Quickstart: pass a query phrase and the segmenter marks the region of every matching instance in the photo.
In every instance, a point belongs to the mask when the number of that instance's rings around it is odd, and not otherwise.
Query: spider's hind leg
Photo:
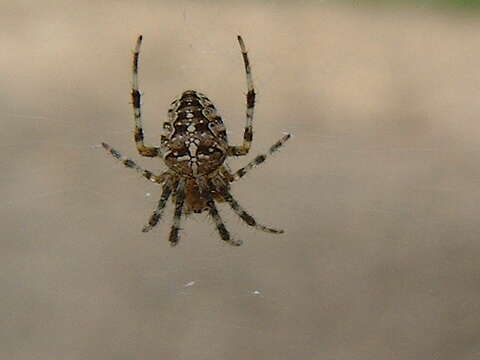
[[[134,113],[134,122],[135,126],[134,131],[134,138],[136,145],[138,151],[140,155],[148,157],[154,157],[159,156],[161,152],[160,148],[156,147],[146,146],[144,143],[144,137],[142,121],[141,100],[141,93],[139,89],[138,80],[138,62],[140,53],[140,49],[143,37],[140,35],[138,36],[136,44],[133,55],[132,74],[132,87],[131,94],[132,102]]]
[[[251,73],[251,69],[247,51],[243,40],[240,34],[237,38],[239,43],[242,54],[243,59],[245,68],[247,85],[246,104],[247,105],[246,112],[246,124],[245,126],[243,144],[240,146],[228,146],[228,154],[231,156],[240,156],[245,155],[249,152],[253,138],[253,129],[252,125],[254,112],[255,101],[256,95],[254,89],[253,81]]]

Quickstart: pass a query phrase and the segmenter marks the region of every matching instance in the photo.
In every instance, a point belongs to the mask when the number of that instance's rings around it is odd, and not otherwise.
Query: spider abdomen
[[[163,144],[166,149],[164,157],[166,165],[181,176],[194,177],[207,175],[220,167],[226,158],[228,145],[225,127],[221,118],[217,113],[216,108],[206,96],[194,90],[186,90],[180,97],[173,101],[168,113],[169,121],[163,124],[167,133],[163,137]]]

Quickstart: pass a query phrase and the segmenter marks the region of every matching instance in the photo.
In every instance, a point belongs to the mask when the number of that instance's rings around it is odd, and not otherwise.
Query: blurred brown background
[[[480,15],[414,6],[388,7],[336,5],[328,2],[182,2],[138,1],[66,2],[3,1],[1,7],[0,158],[0,359],[413,359],[478,359],[480,355],[480,119]],[[160,226],[146,235],[140,232],[159,198],[160,189],[114,161],[98,145],[104,140],[147,168],[158,171],[163,167],[159,161],[139,157],[134,147],[132,110],[129,103],[131,51],[138,33],[145,34],[140,69],[147,143],[158,143],[161,124],[171,99],[189,87],[205,92],[219,107],[235,144],[242,138],[246,84],[236,34],[242,34],[249,50],[258,98],[251,155],[229,162],[235,170],[274,143],[286,131],[295,135],[281,151],[233,187],[236,198],[263,224],[285,228],[286,234],[277,237],[250,229],[223,205],[220,211],[233,235],[245,241],[239,249],[222,244],[211,220],[200,214],[185,220],[179,246],[170,249],[167,239],[173,211],[171,203]]]

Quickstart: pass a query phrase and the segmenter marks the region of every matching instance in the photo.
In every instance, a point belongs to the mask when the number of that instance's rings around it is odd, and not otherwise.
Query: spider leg
[[[173,221],[170,234],[169,239],[171,246],[175,246],[179,240],[179,235],[181,216],[183,211],[183,207],[185,199],[185,180],[181,179],[178,185],[175,192],[175,209]]]
[[[149,219],[148,224],[143,227],[142,232],[147,232],[151,230],[154,226],[156,226],[160,219],[163,213],[163,211],[170,196],[172,191],[172,187],[169,181],[163,185],[163,188],[161,196],[157,206],[153,213]]]
[[[144,144],[144,137],[142,124],[141,101],[141,94],[139,90],[138,83],[138,61],[140,53],[140,49],[142,41],[143,36],[139,34],[134,51],[133,57],[132,78],[132,88],[131,95],[134,114],[135,128],[134,133],[134,137],[136,144],[137,149],[140,155],[148,157],[155,157],[159,155],[160,151],[159,147],[149,147]]]
[[[240,246],[243,242],[240,240],[236,240],[232,239],[230,233],[226,228],[216,206],[213,198],[210,191],[210,187],[205,179],[198,178],[198,183],[202,190],[202,195],[207,199],[206,203],[209,210],[209,214],[212,218],[218,231],[221,238],[226,242],[234,246]]]
[[[251,215],[247,213],[233,197],[225,187],[221,192],[223,197],[229,204],[236,214],[246,223],[250,226],[254,227],[259,230],[270,233],[279,234],[285,232],[280,229],[275,229],[267,227],[256,222],[256,221]]]
[[[214,201],[210,196],[207,201],[207,205],[209,209],[209,213],[215,223],[217,230],[219,233],[221,238],[225,241],[232,245],[236,246],[240,246],[243,242],[240,240],[236,240],[232,239],[230,234],[226,228],[221,217],[220,216],[217,208]]]
[[[137,172],[148,180],[160,184],[164,182],[168,171],[166,171],[159,175],[157,175],[152,172],[148,170],[144,169],[138,165],[132,160],[125,157],[119,152],[106,143],[102,142],[102,146],[116,159],[120,161],[127,167],[136,170]]]
[[[253,168],[262,163],[266,160],[267,156],[269,156],[276,151],[282,146],[284,145],[286,141],[290,138],[291,134],[287,134],[271,146],[267,153],[256,156],[254,159],[245,166],[241,168],[234,173],[231,178],[231,182],[238,180],[242,177],[249,171]]]
[[[239,146],[229,146],[228,151],[229,156],[240,156],[245,155],[249,152],[251,144],[253,137],[253,131],[252,124],[254,112],[255,100],[256,95],[254,90],[253,81],[251,73],[251,69],[247,51],[242,37],[239,34],[237,37],[241,50],[245,68],[247,85],[246,104],[247,105],[246,112],[246,123],[244,132],[244,136],[243,145]]]

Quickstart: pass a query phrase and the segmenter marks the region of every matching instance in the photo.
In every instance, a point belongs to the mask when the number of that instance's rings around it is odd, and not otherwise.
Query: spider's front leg
[[[150,231],[153,227],[157,225],[163,213],[163,211],[170,196],[172,191],[172,186],[171,181],[167,181],[163,186],[161,197],[158,203],[156,208],[153,213],[150,217],[147,225],[144,226],[142,230],[144,232]]]
[[[179,235],[181,216],[182,216],[185,198],[185,180],[181,179],[178,183],[175,193],[175,208],[173,222],[170,233],[169,237],[169,241],[171,246],[175,246],[179,240]]]
[[[280,229],[276,229],[265,226],[257,222],[251,215],[247,213],[226,189],[222,189],[221,193],[226,202],[228,202],[230,206],[239,217],[247,224],[259,230],[269,233],[276,234],[280,234],[285,232]]]
[[[214,222],[218,232],[222,240],[234,246],[238,246],[242,245],[242,241],[233,239],[229,232],[226,228],[224,223],[219,213],[212,195],[214,188],[210,182],[205,179],[198,178],[197,180],[200,187],[202,196],[206,199],[206,203],[208,208],[209,214],[212,218]]]
[[[132,78],[132,88],[131,95],[134,114],[135,129],[134,130],[134,137],[137,149],[140,155],[148,157],[155,157],[160,155],[160,148],[147,146],[144,143],[144,136],[142,123],[141,102],[141,94],[139,89],[138,80],[138,61],[140,53],[140,49],[142,41],[143,36],[139,34],[134,51],[133,57]]]
[[[228,151],[229,156],[240,156],[248,154],[250,149],[253,137],[253,129],[252,125],[254,112],[255,100],[256,95],[254,90],[253,81],[251,73],[251,69],[247,51],[242,37],[239,34],[237,38],[241,49],[241,50],[245,68],[247,84],[247,88],[246,103],[247,107],[246,112],[246,123],[244,133],[243,145],[239,146],[229,146]]]
[[[265,226],[257,222],[250,214],[246,212],[243,208],[238,202],[231,194],[229,190],[230,187],[224,181],[226,180],[219,178],[213,178],[212,182],[216,190],[221,196],[230,206],[235,213],[247,224],[259,230],[270,233],[276,234],[280,234],[284,232],[284,231],[280,229],[276,229]]]

